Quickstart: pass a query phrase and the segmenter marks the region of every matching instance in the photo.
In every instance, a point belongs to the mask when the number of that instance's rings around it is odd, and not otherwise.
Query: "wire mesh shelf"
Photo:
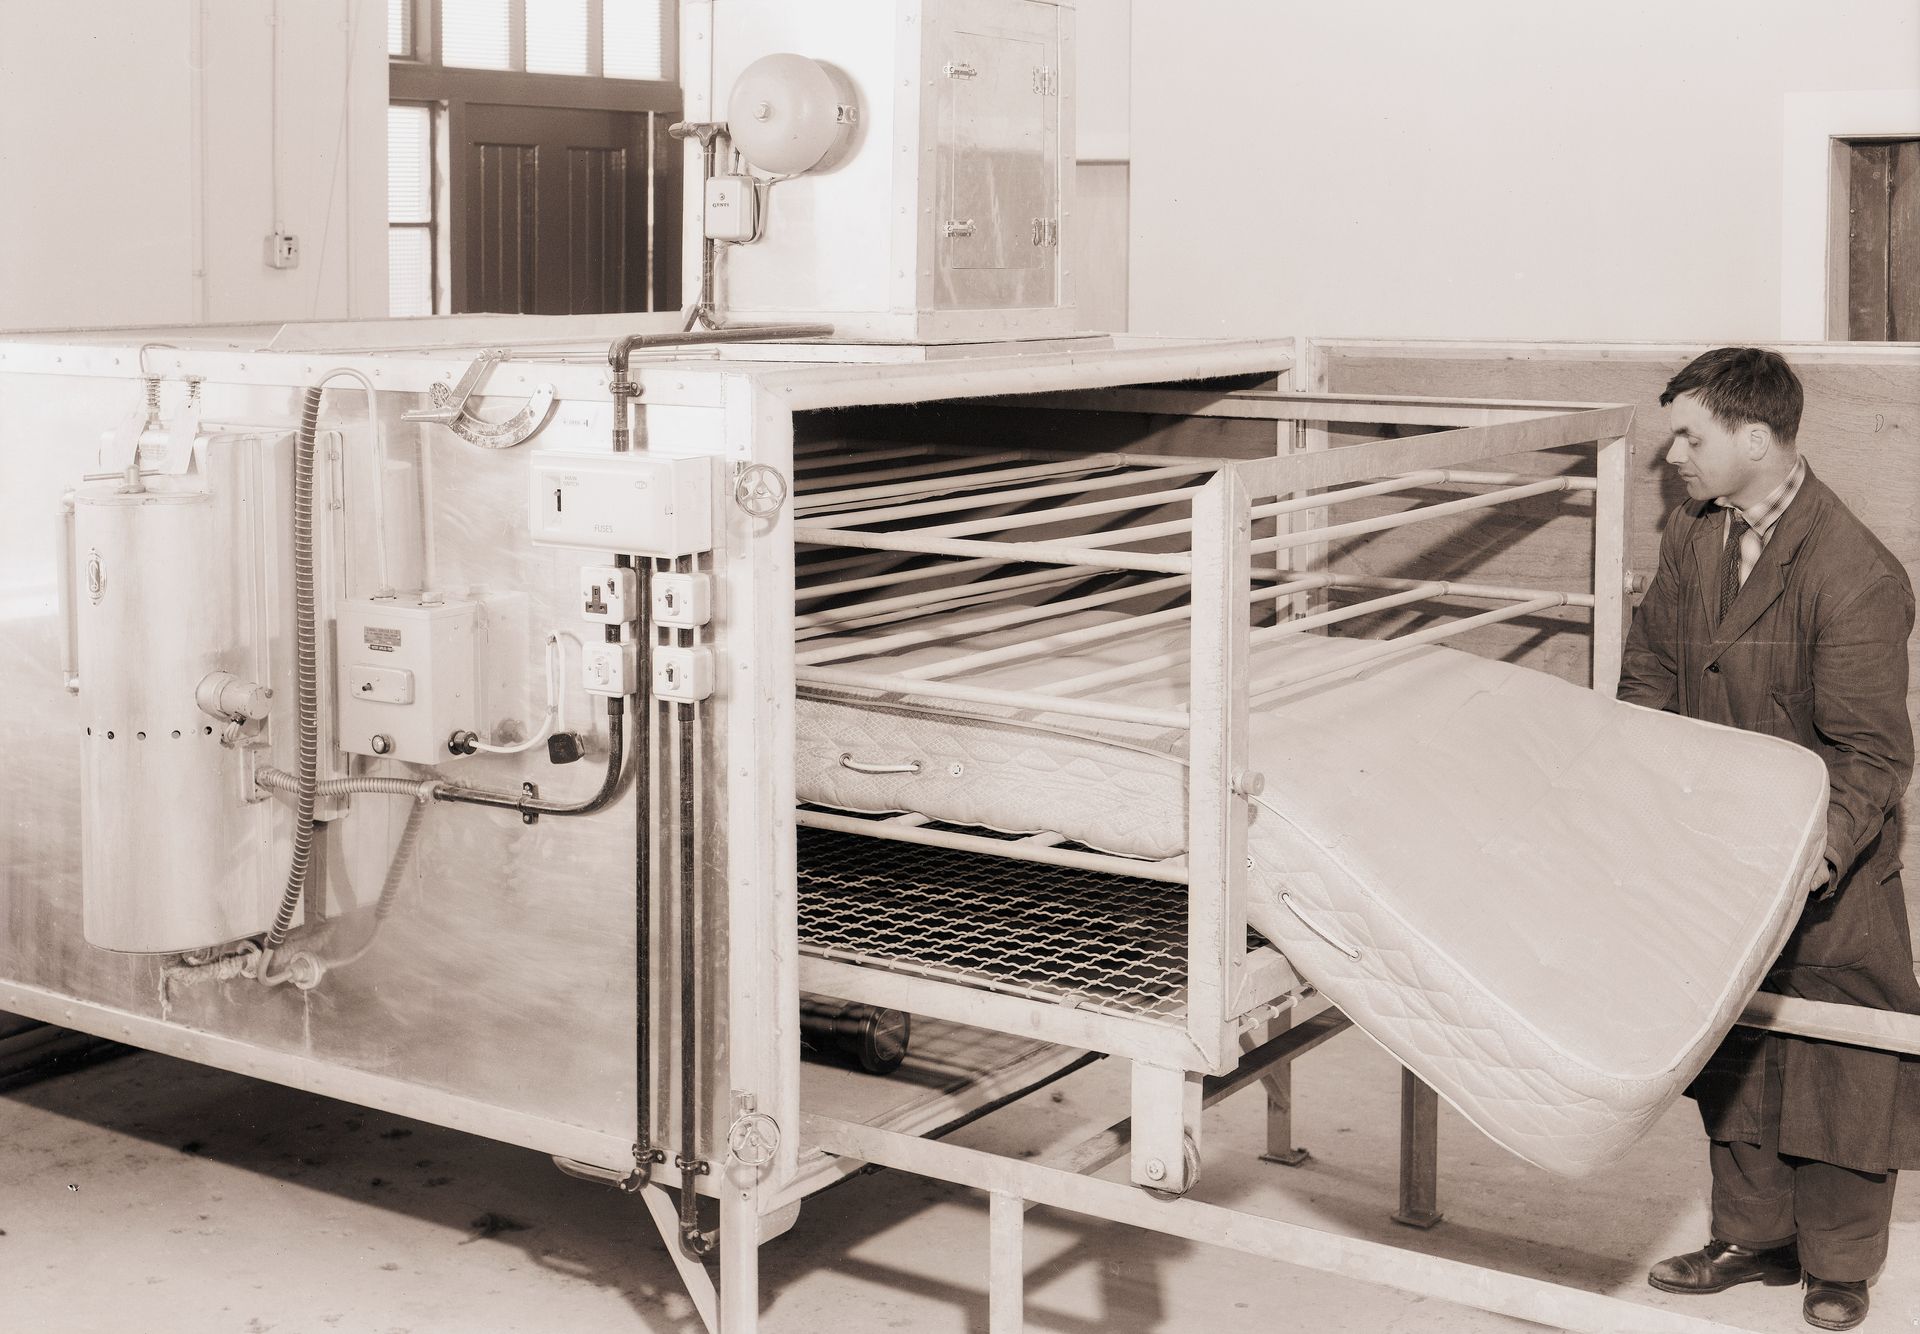
[[[799,939],[803,954],[1109,1014],[1170,1023],[1184,1022],[1187,930],[1185,893],[1174,887],[1133,877],[1014,861],[976,853],[896,843],[836,831],[802,828],[798,832]]]

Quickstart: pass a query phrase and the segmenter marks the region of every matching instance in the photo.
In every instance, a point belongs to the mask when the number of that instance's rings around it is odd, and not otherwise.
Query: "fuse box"
[[[535,545],[604,550],[652,557],[676,557],[704,552],[711,547],[712,459],[704,456],[547,450],[535,453],[531,461],[530,530]]]

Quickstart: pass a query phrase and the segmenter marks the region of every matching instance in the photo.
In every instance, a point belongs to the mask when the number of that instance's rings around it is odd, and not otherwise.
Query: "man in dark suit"
[[[1824,860],[1799,923],[1763,984],[1763,991],[1920,1014],[1899,870],[1899,805],[1915,759],[1907,701],[1907,641],[1915,620],[1911,584],[1900,564],[1809,468],[1796,447],[1803,388],[1782,357],[1766,349],[1723,348],[1701,355],[1671,380],[1660,400],[1669,410],[1669,461],[1689,492],[1663,532],[1658,570],[1635,616],[1625,652],[1620,697],[1650,707],[1790,739],[1822,755],[1830,778]],[[1804,1318],[1819,1329],[1852,1329],[1868,1312],[1867,1284],[1884,1264],[1897,1168],[1920,1164],[1920,1059],[1797,1037],[1736,1028],[1692,1086],[1710,1142],[1712,1236],[1705,1247],[1655,1264],[1648,1281],[1671,1293],[1712,1293],[1749,1280],[1790,1284],[1805,1273]]]

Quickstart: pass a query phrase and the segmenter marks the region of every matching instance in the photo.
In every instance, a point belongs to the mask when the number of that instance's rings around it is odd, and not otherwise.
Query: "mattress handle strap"
[[[850,752],[840,754],[839,763],[845,768],[863,774],[918,774],[922,768],[921,761],[915,760],[900,763],[882,764],[869,763],[854,760]]]
[[[1282,892],[1279,896],[1282,904],[1310,931],[1326,943],[1351,959],[1358,960],[1361,956],[1360,951],[1345,944],[1329,934],[1318,925],[1296,904],[1288,893]]]

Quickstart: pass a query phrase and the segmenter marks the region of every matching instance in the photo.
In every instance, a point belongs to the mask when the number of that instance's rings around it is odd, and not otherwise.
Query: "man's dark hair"
[[[1782,444],[1791,445],[1795,441],[1804,403],[1804,391],[1800,380],[1784,358],[1770,349],[1726,346],[1699,355],[1669,381],[1658,402],[1665,407],[1682,394],[1693,393],[1719,424],[1731,431],[1754,421],[1767,425]]]

